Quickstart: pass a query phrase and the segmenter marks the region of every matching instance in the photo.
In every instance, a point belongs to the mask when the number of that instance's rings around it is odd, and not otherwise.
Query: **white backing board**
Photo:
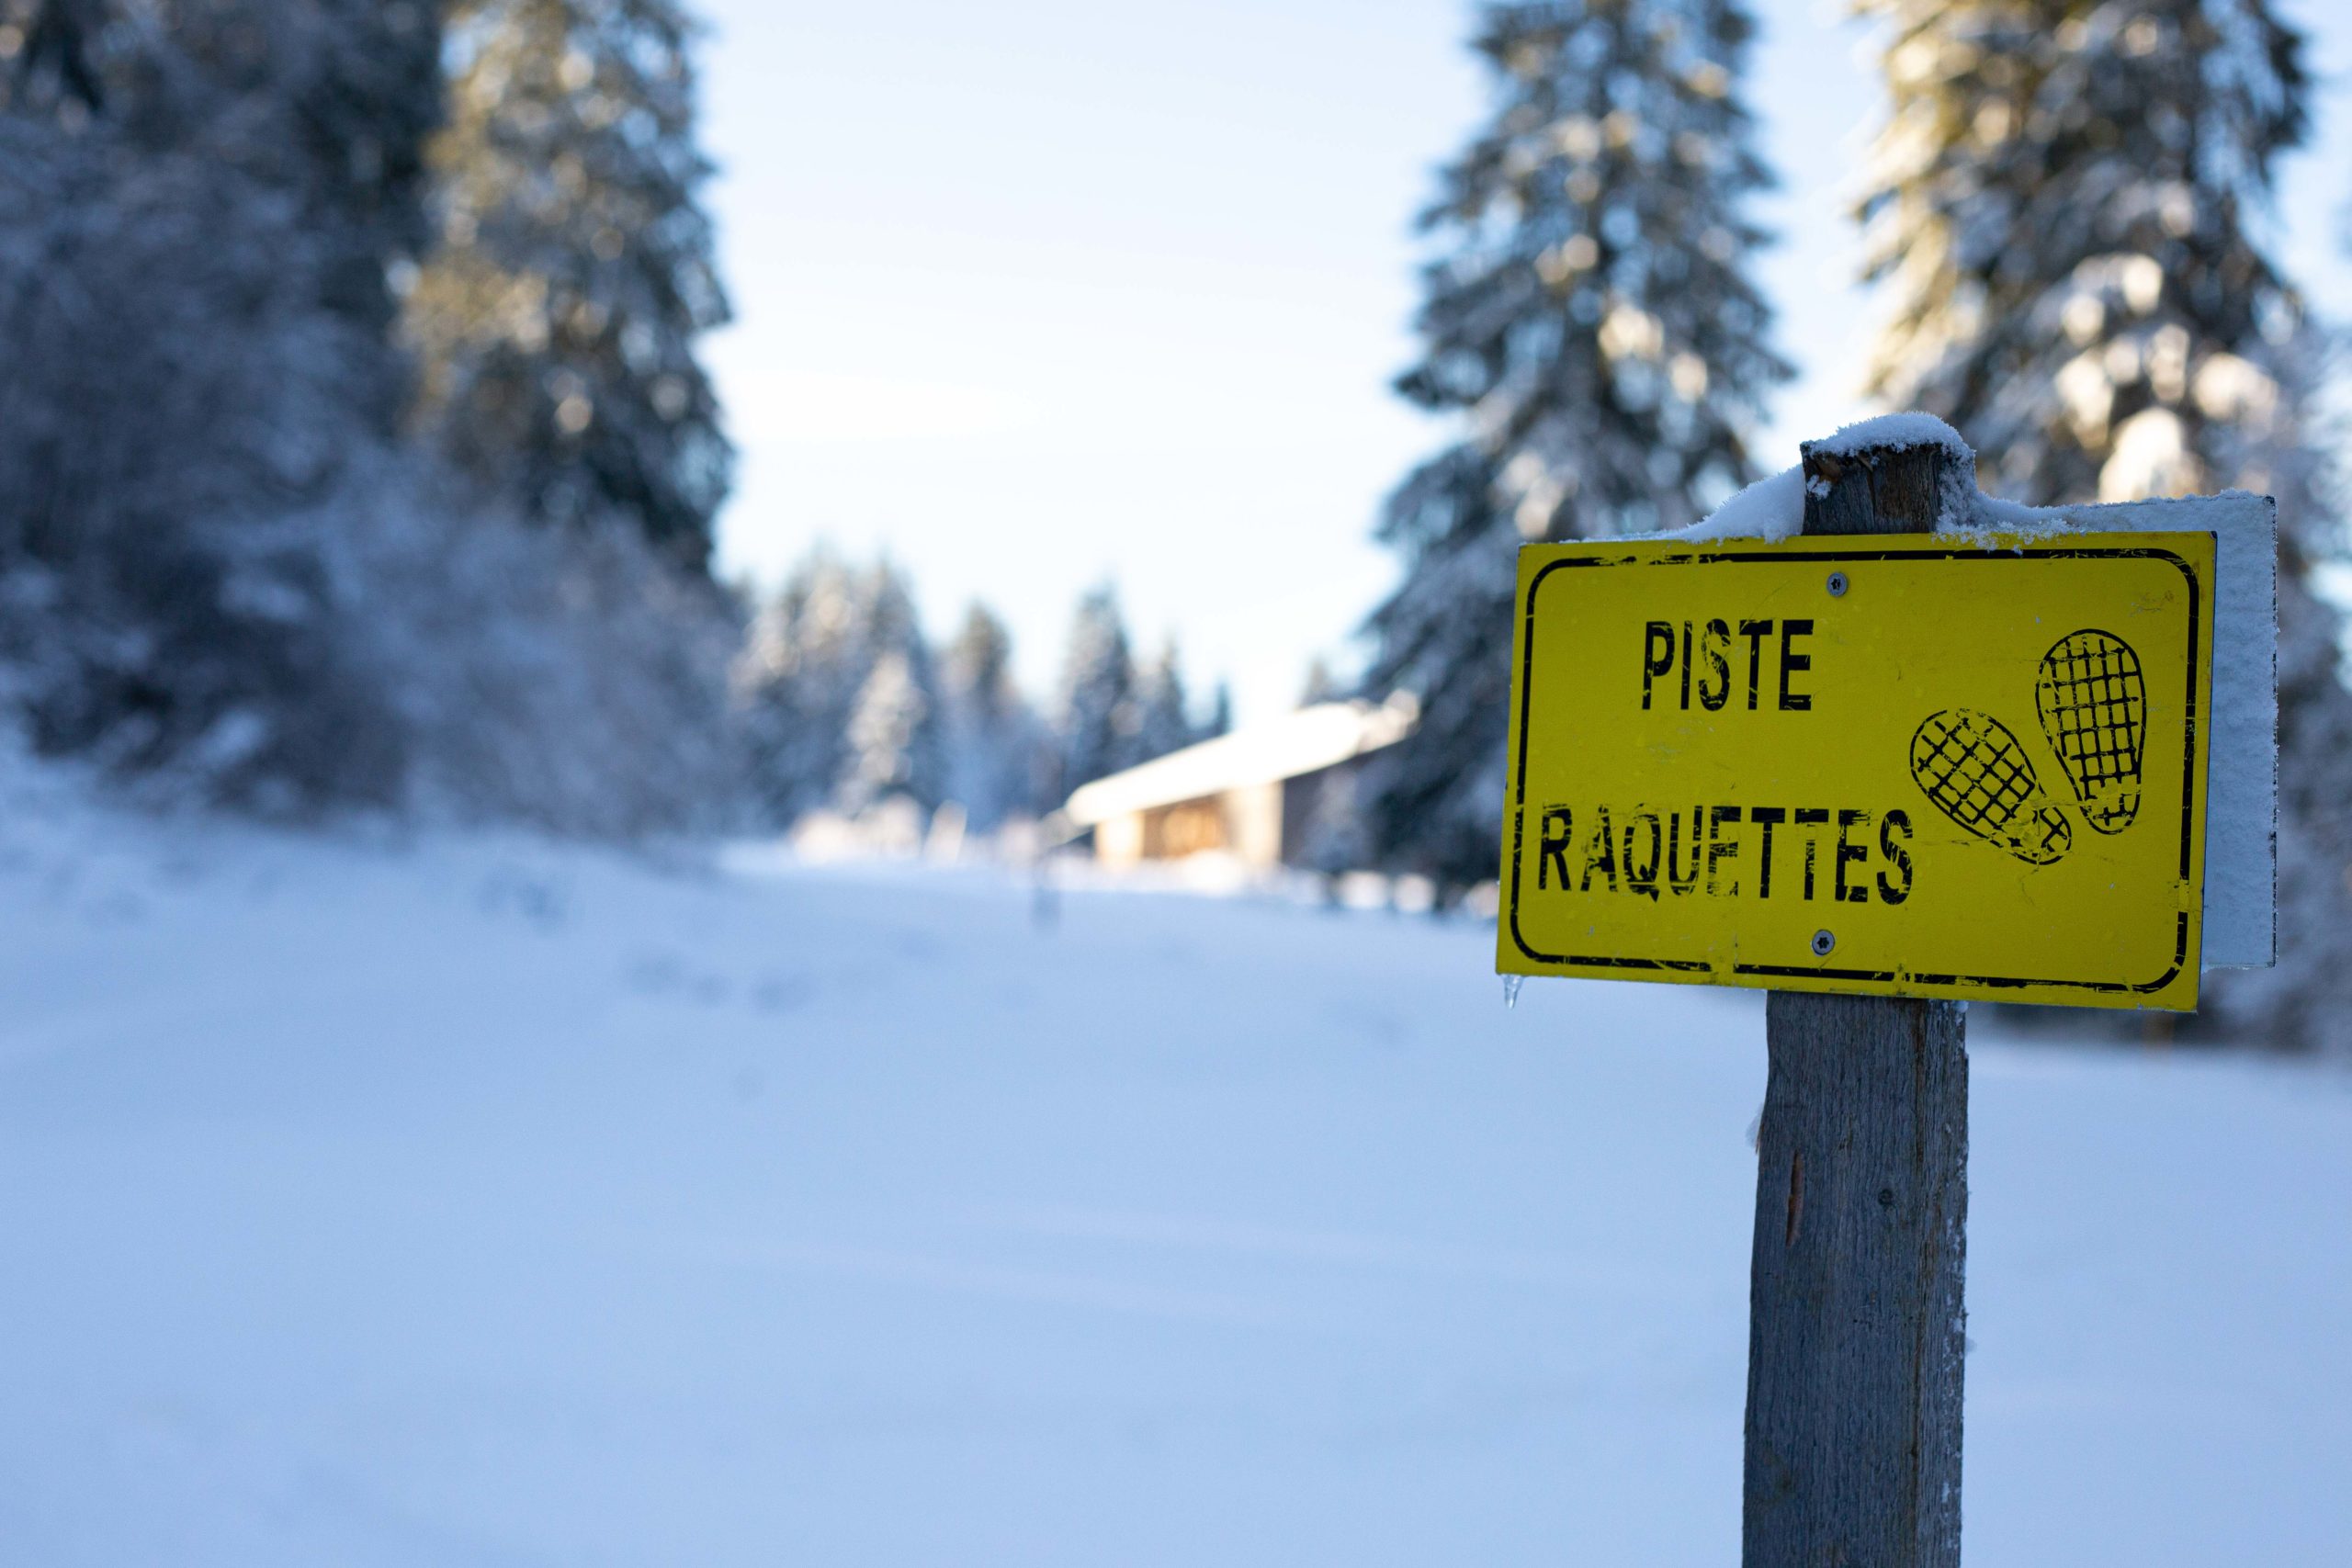
[[[2210,531],[2216,536],[2212,728],[2209,760],[2202,968],[2267,967],[2276,961],[2277,738],[2276,504],[2269,497],[2230,491],[2217,496],[2041,509],[2038,520],[2095,531]]]

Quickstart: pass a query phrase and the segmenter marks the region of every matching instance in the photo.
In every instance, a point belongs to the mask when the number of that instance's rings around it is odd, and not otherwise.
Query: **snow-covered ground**
[[[1506,1011],[1481,929],[1234,899],[1073,891],[1042,928],[1022,886],[981,873],[654,867],[518,840],[339,841],[99,818],[52,794],[0,821],[0,1562],[10,1565],[614,1564],[1724,1564],[1736,1560],[1751,1152],[1763,1063],[1757,998],[1663,987],[1539,983]],[[2352,1562],[2352,1080],[2267,1061],[2019,1044],[1976,1028],[1966,1531],[1972,1565]]]

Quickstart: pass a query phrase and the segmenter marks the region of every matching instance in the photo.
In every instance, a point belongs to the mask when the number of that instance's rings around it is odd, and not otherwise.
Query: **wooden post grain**
[[[1743,1537],[1745,1568],[1955,1568],[1959,1564],[1968,1070],[1962,1012],[1952,1002],[1778,991],[1768,998],[1769,1082],[1758,1142],[1758,1183],[1753,1247]],[[1830,454],[1804,446],[1805,534],[1916,533],[1931,529],[1951,456],[1936,446]],[[1868,592],[1868,573],[1855,572],[1853,592]]]

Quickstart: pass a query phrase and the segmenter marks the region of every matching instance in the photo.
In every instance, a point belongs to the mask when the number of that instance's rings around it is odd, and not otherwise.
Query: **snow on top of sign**
[[[1849,457],[1862,450],[1879,448],[1899,451],[1931,446],[1938,446],[1973,466],[1975,455],[1959,433],[1942,420],[1925,412],[1908,412],[1872,417],[1842,427],[1831,436],[1806,444],[1811,451],[1831,457]]]
[[[2062,530],[2068,526],[2064,507],[2037,507],[1978,491],[1971,502],[1965,521],[1942,526],[1939,532],[1952,533],[1997,529],[2005,532],[2036,536]]]
[[[1984,535],[1987,548],[2006,547],[2018,537],[2035,540],[2104,524],[2093,521],[2093,514],[2102,515],[2119,506],[2141,506],[2143,502],[2086,503],[2071,506],[2033,506],[1979,491],[1975,494],[1962,521],[1944,523],[1937,531],[1945,535]],[[2230,490],[2208,496],[2177,498],[2199,502],[2249,502],[2266,511],[2273,505],[2270,498],[2241,490]],[[2166,523],[2156,526],[2158,531],[2192,525]]]
[[[1776,540],[1796,536],[1802,530],[1805,489],[1801,468],[1792,466],[1770,478],[1750,484],[1727,500],[1703,521],[1668,533],[1665,536],[1693,540],[1753,539]]]
[[[1973,520],[1975,508],[1974,454],[1956,431],[1940,420],[1922,412],[1883,415],[1844,426],[1831,436],[1806,445],[1811,453],[1844,457],[1865,449],[1905,450],[1927,446],[1941,446],[1959,460],[1953,463],[1949,493],[1941,501],[1939,525],[1948,526],[1962,519]],[[1799,467],[1792,467],[1739,491],[1702,522],[1663,536],[1699,541],[1738,539],[1777,540],[1797,536],[1802,532],[1808,483]],[[1813,480],[1814,493],[1826,495],[1826,486]]]

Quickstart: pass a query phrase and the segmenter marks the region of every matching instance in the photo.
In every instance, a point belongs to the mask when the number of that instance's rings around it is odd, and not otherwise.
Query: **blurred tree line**
[[[861,570],[821,548],[763,606],[711,581],[712,529],[733,458],[696,341],[729,318],[700,191],[711,170],[696,141],[692,26],[674,0],[0,0],[0,693],[43,752],[81,759],[141,792],[288,815],[357,805],[519,818],[570,830],[628,832],[721,823],[786,826],[813,809],[855,814],[901,796],[924,812],[955,800],[978,827],[1048,811],[1079,784],[1200,739],[1173,646],[1138,662],[1109,589],[1080,605],[1059,701],[1042,716],[1013,688],[1006,628],[978,606],[945,649],[926,646],[907,580],[888,561]]]
[[[947,643],[935,649],[926,641],[916,615],[910,582],[888,558],[860,569],[820,545],[759,610],[736,672],[737,698],[757,809],[769,823],[788,824],[815,810],[854,816],[898,796],[925,813],[953,802],[977,831],[1050,813],[1079,785],[1228,730],[1230,700],[1220,683],[1206,712],[1196,715],[1172,636],[1148,659],[1137,659],[1114,592],[1107,584],[1083,594],[1076,609],[1055,692],[1042,712],[1014,683],[1011,632],[988,607],[974,603]]]
[[[288,813],[356,803],[511,815],[590,831],[692,822],[725,798],[733,761],[722,719],[734,612],[705,570],[730,457],[693,341],[727,315],[701,209],[685,19],[664,0],[0,0],[0,677],[40,750],[85,760],[142,790]]]
[[[2281,1043],[2352,1046],[2352,734],[2338,615],[2312,591],[2312,568],[2339,552],[2344,479],[2318,409],[2334,344],[2256,239],[2278,159],[2306,133],[2301,40],[2262,0],[1864,0],[1859,9],[1881,25],[1889,107],[1859,208],[1869,271],[1894,306],[1870,369],[1870,391],[1887,406],[1937,413],[1979,447],[1985,489],[2035,505],[2242,488],[2277,496],[2280,523],[2281,953],[2278,970],[2221,976],[2219,1014]],[[1457,418],[1459,437],[1394,491],[1378,533],[1404,559],[1402,582],[1370,619],[1369,687],[1415,689],[1427,716],[1415,737],[1372,760],[1363,809],[1384,860],[1460,886],[1492,877],[1500,807],[1513,558],[1520,543],[1635,532],[1691,522],[1760,472],[1751,442],[1770,389],[1786,376],[1749,271],[1761,234],[1743,214],[1769,181],[1740,94],[1753,21],[1739,0],[1564,0],[1480,6],[1473,46],[1491,69],[1495,112],[1442,178],[1422,223],[1438,245],[1425,273],[1421,357],[1396,383],[1404,397]]]

